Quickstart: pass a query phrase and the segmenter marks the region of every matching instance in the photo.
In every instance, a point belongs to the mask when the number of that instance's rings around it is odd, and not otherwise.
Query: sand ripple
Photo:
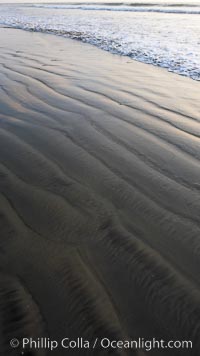
[[[198,356],[200,329],[200,280],[199,276],[200,256],[200,124],[198,98],[199,84],[153,68],[143,75],[147,67],[139,63],[128,64],[126,59],[113,56],[75,42],[41,35],[1,29],[7,37],[3,41],[0,56],[0,224],[1,234],[0,245],[1,263],[0,312],[2,331],[1,347],[5,355],[14,355],[9,348],[9,339],[16,337],[49,337],[56,339],[67,336],[73,338],[81,336],[91,340],[95,337],[109,337],[113,339],[124,339],[137,337],[192,340],[194,344],[189,356]],[[168,350],[164,353],[155,350],[148,355],[189,355],[187,350]],[[90,351],[76,350],[76,355],[109,354],[101,350]],[[114,355],[135,354],[117,350]],[[45,350],[41,350],[30,355],[45,355]],[[65,355],[64,350],[56,350],[55,355]],[[32,51],[29,45],[30,39],[34,42]]]

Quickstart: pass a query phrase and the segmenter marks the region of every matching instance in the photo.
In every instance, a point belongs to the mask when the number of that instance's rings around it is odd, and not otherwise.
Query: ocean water
[[[147,2],[138,0],[133,3],[65,3],[10,5],[0,5],[0,23],[4,25],[31,31],[40,31],[71,38],[83,41],[99,47],[104,50],[121,55],[127,56],[135,60],[166,68],[168,70],[175,73],[189,77],[195,80],[200,80],[200,2],[184,1],[177,2],[173,0],[169,3],[165,1],[149,1]]]

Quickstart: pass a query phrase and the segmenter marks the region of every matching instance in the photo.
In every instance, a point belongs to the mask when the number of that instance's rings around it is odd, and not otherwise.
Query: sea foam
[[[31,31],[39,31],[80,40],[99,47],[104,50],[117,54],[129,57],[136,60],[165,68],[172,72],[189,77],[196,80],[200,80],[200,6],[194,5],[175,6],[153,5],[124,5],[94,4],[90,5],[86,4],[78,5],[34,4],[36,5],[1,6],[0,19],[0,23],[8,26]]]

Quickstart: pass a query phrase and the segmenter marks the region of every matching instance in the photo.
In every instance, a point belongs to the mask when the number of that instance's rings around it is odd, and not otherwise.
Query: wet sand
[[[0,33],[0,324],[0,355],[20,355],[20,349],[10,349],[9,340],[13,338],[34,337],[48,337],[56,341],[68,336],[72,340],[81,337],[92,342],[97,338],[107,337],[113,340],[127,340],[139,338],[173,340],[193,340],[193,349],[163,349],[149,351],[88,349],[57,349],[52,352],[44,349],[28,351],[23,355],[138,355],[165,355],[198,356],[200,343],[200,122],[199,83],[155,67],[110,54],[86,44],[55,36],[1,28]]]

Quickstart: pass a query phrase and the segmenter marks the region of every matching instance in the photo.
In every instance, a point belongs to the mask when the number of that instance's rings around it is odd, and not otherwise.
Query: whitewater
[[[80,40],[96,46],[102,49],[116,54],[130,57],[132,59],[162,67],[172,72],[183,75],[195,80],[200,80],[200,4],[188,2],[180,3],[175,2],[168,4],[161,2],[149,2],[147,3],[138,1],[133,3],[88,3],[36,4],[0,5],[0,24],[6,26],[23,29],[23,30],[44,32]]]

